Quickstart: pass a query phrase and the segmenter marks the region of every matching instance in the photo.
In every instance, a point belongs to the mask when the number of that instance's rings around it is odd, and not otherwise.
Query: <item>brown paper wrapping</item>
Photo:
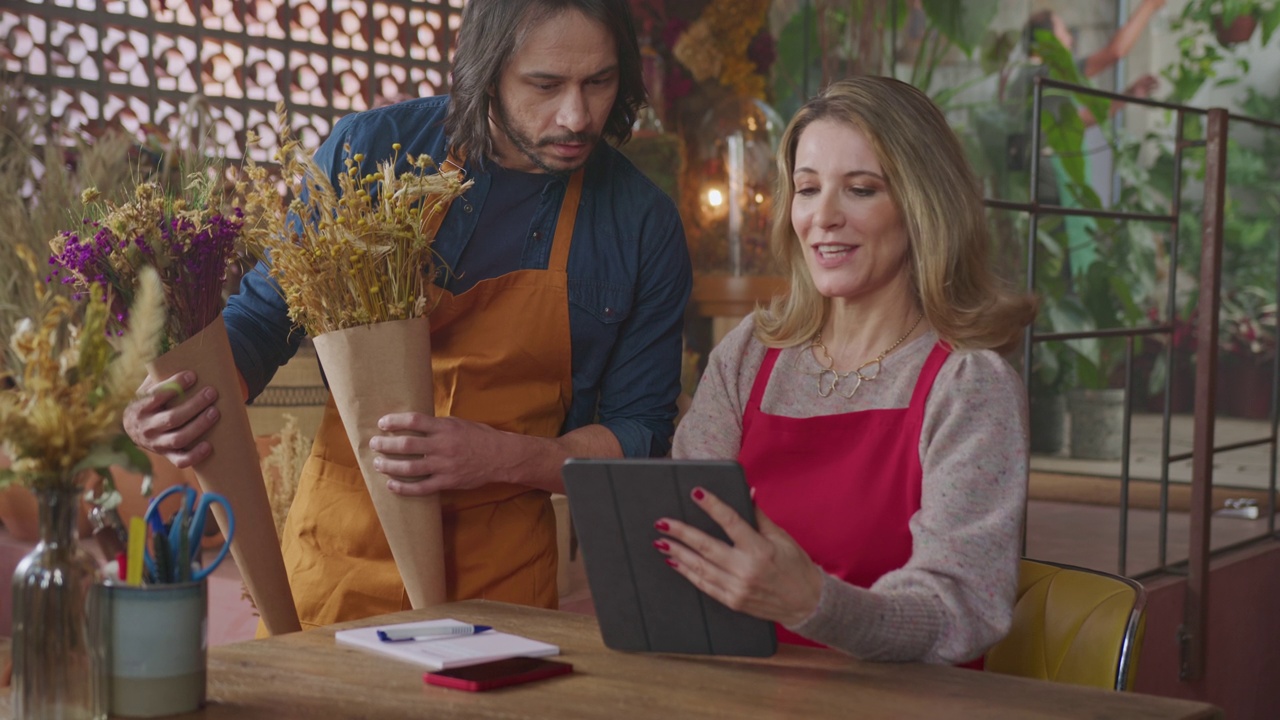
[[[380,433],[377,420],[389,413],[412,412],[434,415],[432,376],[430,372],[430,337],[427,317],[371,324],[327,333],[314,337],[315,346],[332,394],[413,608],[444,602],[446,593],[440,501],[438,495],[406,497],[396,495],[386,488],[387,477],[373,468],[376,453],[369,448],[369,440]]]
[[[192,469],[205,492],[215,492],[226,497],[235,514],[235,529],[231,552],[244,582],[268,631],[273,635],[301,630],[262,473],[256,445],[242,398],[242,392],[223,321],[220,316],[209,326],[148,365],[148,371],[153,379],[163,379],[185,370],[196,372],[198,386],[213,386],[219,394],[215,405],[221,417],[203,438],[212,446],[212,453]],[[221,528],[228,527],[221,505],[213,505],[212,510]]]

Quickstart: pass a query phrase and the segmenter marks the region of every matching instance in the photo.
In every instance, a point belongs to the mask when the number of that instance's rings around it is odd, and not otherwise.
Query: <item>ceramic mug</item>
[[[124,717],[151,717],[189,712],[198,708],[205,702],[207,638],[207,581],[140,586],[106,585],[101,587],[106,636],[111,715]]]

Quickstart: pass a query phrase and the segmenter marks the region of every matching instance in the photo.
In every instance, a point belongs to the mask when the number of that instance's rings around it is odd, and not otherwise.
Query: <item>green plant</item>
[[[1201,24],[1216,31],[1231,27],[1240,18],[1252,18],[1262,27],[1262,44],[1266,46],[1272,34],[1280,24],[1280,4],[1273,0],[1191,0],[1184,8],[1174,25],[1174,29],[1181,29],[1188,23]]]
[[[983,76],[964,83],[934,88],[934,74],[953,49],[969,59],[995,40],[988,28],[1000,8],[1000,0],[969,0],[961,4],[952,0],[921,0],[916,8],[906,0],[847,0],[806,4],[790,17],[777,39],[778,60],[774,70],[773,99],[778,112],[788,118],[811,93],[837,77],[853,74],[886,74],[925,90],[944,110],[958,93],[984,80]],[[1003,39],[1012,49],[1014,32]]]

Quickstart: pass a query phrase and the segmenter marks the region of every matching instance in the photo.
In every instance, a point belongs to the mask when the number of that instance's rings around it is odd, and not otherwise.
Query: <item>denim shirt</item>
[[[598,422],[615,434],[626,457],[662,456],[669,452],[680,382],[684,311],[691,289],[691,268],[683,228],[673,202],[615,149],[601,141],[588,160],[567,267],[571,342],[572,398],[562,432]],[[428,154],[438,162],[445,160],[447,147],[442,125],[448,103],[447,95],[414,100],[342,118],[314,157],[335,183],[337,174],[346,170],[344,144],[364,156],[360,173],[373,173],[376,162],[393,155],[393,143],[400,143],[398,172],[407,169],[406,155]],[[243,279],[240,292],[232,297],[223,313],[236,364],[247,385],[251,399],[260,393],[278,369],[294,355],[302,339],[302,330],[293,328],[278,287],[261,264]],[[433,245],[445,266],[454,267],[468,242],[479,241],[471,237],[489,188],[489,178],[480,163],[467,159],[467,176],[476,183],[450,206]],[[567,176],[550,174],[525,241],[521,269],[546,269],[559,210],[567,185]],[[448,288],[448,278],[436,281]]]

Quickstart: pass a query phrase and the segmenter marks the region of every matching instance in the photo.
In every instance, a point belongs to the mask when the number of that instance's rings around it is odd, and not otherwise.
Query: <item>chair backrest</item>
[[[1098,571],[1053,563],[1023,559],[1021,563],[1019,585],[1010,634],[989,651],[985,659],[985,670],[1033,678],[1119,690],[1130,690],[1145,626],[1146,595],[1142,586],[1131,579]]]

